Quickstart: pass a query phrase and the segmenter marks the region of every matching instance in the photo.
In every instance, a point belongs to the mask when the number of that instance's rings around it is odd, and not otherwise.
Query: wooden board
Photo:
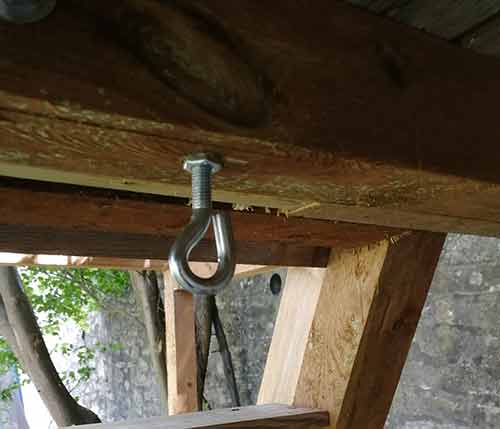
[[[4,182],[0,189],[0,251],[28,254],[82,255],[96,257],[107,257],[147,260],[154,259],[162,260],[167,257],[172,240],[178,235],[189,221],[191,209],[182,201],[131,193],[103,192],[88,188],[56,186],[38,182]],[[326,266],[330,247],[350,248],[400,235],[403,231],[398,229],[280,216],[274,213],[232,211],[231,216],[237,247],[237,262],[242,264],[288,266]],[[216,261],[216,256],[212,233],[208,231],[207,240],[195,248],[192,257],[195,261]],[[230,207],[221,207],[229,211]]]
[[[147,270],[164,271],[168,270],[168,261],[150,259],[144,260],[78,256],[56,255],[30,254],[23,254],[0,252],[0,266],[42,266],[55,268],[60,267],[87,268],[104,268],[142,271]],[[271,271],[277,268],[273,266],[243,265],[237,265],[235,270],[234,279],[260,274]],[[203,273],[210,277],[217,269],[217,263],[199,262],[191,262],[189,266],[197,273]]]
[[[0,178],[0,225],[16,227],[51,228],[70,232],[114,234],[127,235],[131,237],[146,237],[168,239],[177,236],[189,222],[192,211],[186,199],[175,199],[132,193],[101,191],[92,188],[57,186],[48,183],[19,181],[9,182]],[[271,210],[267,214],[262,211],[231,210],[231,206],[222,206],[217,208],[230,212],[235,239],[240,242],[279,242],[286,245],[296,245],[300,247],[354,248],[366,244],[379,241],[383,238],[400,235],[403,231],[397,229],[319,220],[288,217]],[[213,234],[210,229],[207,234],[207,239],[213,239]]]
[[[84,429],[171,429],[220,428],[304,428],[323,427],[328,425],[328,413],[320,410],[290,407],[283,405],[263,405],[210,411],[173,416],[165,418],[156,418],[114,423],[86,425],[80,427]]]
[[[83,231],[67,231],[54,228],[42,228],[16,227],[0,225],[0,250],[6,252],[31,254],[36,253],[60,255],[62,253],[73,255],[91,255],[95,257],[137,259],[165,259],[168,255],[173,239],[153,235],[102,233]],[[288,266],[325,266],[328,260],[329,249],[317,247],[307,247],[283,244],[276,242],[236,242],[237,254],[236,258],[238,263],[255,265]],[[203,241],[193,250],[189,260],[204,262],[213,262],[217,260],[214,243],[210,241]]]
[[[373,429],[383,428],[420,315],[444,241],[444,235],[429,233],[411,233],[394,243],[385,242],[352,251],[335,252],[327,269],[290,269],[288,275],[258,399],[259,404],[277,402],[300,406],[322,407],[330,412],[331,428],[340,429],[368,428]]]
[[[499,235],[500,157],[496,147],[500,137],[495,106],[500,95],[499,62],[447,44],[405,27],[334,1],[322,0],[313,8],[301,2],[278,1],[269,3],[213,1],[194,6],[196,13],[146,0],[124,3],[131,13],[114,15],[116,1],[103,9],[99,0],[88,0],[89,14],[67,1],[47,21],[31,26],[0,25],[0,47],[2,51],[0,101],[0,171],[2,175],[178,196],[189,195],[189,176],[180,172],[180,162],[186,154],[204,149],[224,154],[227,166],[215,179],[215,197],[218,201],[285,210],[293,215],[421,229]],[[191,50],[181,50],[183,63],[164,68],[162,53],[152,59],[149,40],[130,39],[130,34],[152,34],[141,30],[141,22],[149,23],[156,17],[152,40],[165,40],[169,47],[197,31]],[[179,17],[173,39],[166,36],[163,24],[173,16]],[[210,104],[210,95],[220,101],[220,94],[232,94],[234,111],[223,101]]]
[[[471,2],[467,0],[411,0],[395,2],[392,8],[388,11],[390,16],[400,21],[446,39],[454,39],[460,36],[469,30],[481,24],[500,11],[500,3],[495,0],[483,0],[479,2]]]
[[[11,266],[42,266],[55,268],[60,267],[87,268],[104,268],[134,270],[154,270],[163,271],[168,269],[168,261],[164,260],[146,259],[127,259],[81,256],[55,255],[33,254],[27,254],[0,252],[0,265]]]
[[[165,304],[166,352],[166,360],[168,379],[168,415],[174,415],[198,411],[197,384],[197,357],[195,335],[194,299],[192,294],[180,289],[170,273],[167,270],[164,274],[165,290]]]

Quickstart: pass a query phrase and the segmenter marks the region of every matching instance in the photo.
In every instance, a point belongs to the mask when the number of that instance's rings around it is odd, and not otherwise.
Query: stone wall
[[[97,354],[95,370],[90,381],[77,392],[83,404],[96,412],[103,421],[108,422],[161,415],[160,395],[158,386],[155,382],[155,374],[152,365],[142,317],[135,301],[132,292],[127,298],[113,304],[114,312],[108,311],[91,315],[89,324],[92,328],[85,334],[85,342],[90,345],[98,343],[104,344],[117,343],[124,345],[119,350]]]
[[[391,429],[437,429],[500,428],[500,240],[467,236],[450,235],[440,261],[399,386],[387,426]]]

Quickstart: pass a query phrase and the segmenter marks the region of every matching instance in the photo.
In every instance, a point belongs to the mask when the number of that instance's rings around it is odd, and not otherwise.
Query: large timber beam
[[[382,429],[384,425],[431,282],[444,240],[444,234],[413,232],[392,243],[387,241],[355,250],[334,252],[327,269],[309,268],[289,269],[258,400],[258,404],[275,403],[324,408],[330,412],[330,429]]]
[[[189,221],[191,210],[186,200],[181,201],[128,193],[103,192],[86,188],[61,186],[21,181],[5,181],[0,187],[0,252],[11,252],[27,254],[45,254],[142,259],[166,259],[172,242]],[[237,250],[237,262],[241,264],[287,266],[325,266],[328,260],[329,248],[353,248],[403,234],[401,230],[310,219],[287,218],[273,214],[232,211],[231,215]],[[193,250],[192,261],[216,261],[216,255],[212,236],[208,235],[206,240]]]
[[[192,152],[206,149],[222,153],[227,165],[215,179],[215,199],[240,205],[279,208],[293,215],[439,231],[456,231],[500,236],[500,157],[496,107],[500,94],[500,61],[454,47],[419,32],[331,0],[319,0],[312,5],[284,0],[268,2],[218,0],[166,2],[153,0],[63,1],[46,21],[30,26],[0,25],[0,174],[9,176],[178,196],[189,195],[189,176],[180,172],[181,158]]]

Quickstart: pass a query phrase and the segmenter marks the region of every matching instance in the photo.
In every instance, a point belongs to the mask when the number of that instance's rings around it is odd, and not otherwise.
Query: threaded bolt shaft
[[[212,168],[211,164],[202,164],[192,167],[192,209],[210,209],[212,205],[211,184]]]

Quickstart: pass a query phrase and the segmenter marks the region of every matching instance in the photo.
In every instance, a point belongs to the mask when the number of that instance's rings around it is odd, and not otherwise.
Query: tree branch
[[[203,410],[204,394],[205,381],[206,377],[212,332],[213,314],[213,307],[208,296],[196,295],[194,296],[195,308],[195,323],[196,343],[197,355],[198,377],[198,407],[200,411]]]
[[[155,369],[159,386],[162,406],[162,412],[166,414],[168,410],[168,385],[166,361],[165,326],[165,317],[159,313],[165,313],[161,301],[157,278],[155,272],[130,272],[131,283],[143,314],[145,327],[150,349],[153,366]]]
[[[224,329],[219,314],[215,298],[213,295],[210,299],[213,315],[213,323],[220,350],[221,356],[223,360],[223,366],[228,389],[229,389],[232,401],[232,405],[236,407],[241,406],[241,403],[238,390],[231,354],[224,331]]]

